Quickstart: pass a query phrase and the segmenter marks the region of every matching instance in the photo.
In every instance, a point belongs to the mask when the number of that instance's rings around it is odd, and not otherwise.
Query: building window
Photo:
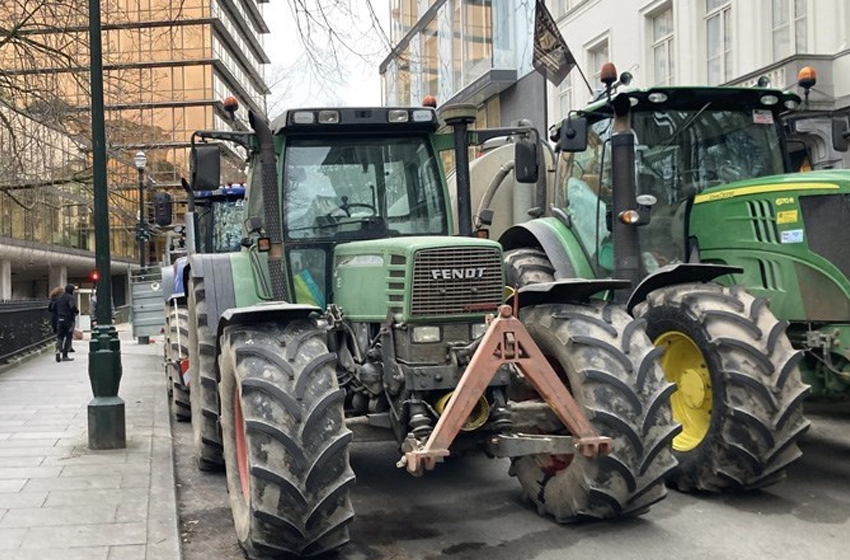
[[[673,21],[673,10],[671,5],[651,18],[652,50],[655,85],[672,85],[674,76],[674,61],[673,42],[674,38]]]
[[[779,60],[796,53],[807,52],[807,0],[772,0],[772,33],[773,55],[774,60]]]
[[[572,80],[573,76],[568,75],[562,82],[558,88],[557,94],[556,121],[560,121],[567,117],[569,111],[572,105],[572,92],[573,84]]]
[[[593,72],[594,83],[601,86],[601,71],[604,64],[609,61],[609,44],[607,38],[588,48],[588,59],[589,65]]]
[[[731,0],[706,0],[707,61],[707,80],[710,85],[718,85],[731,79],[732,75],[731,40]]]

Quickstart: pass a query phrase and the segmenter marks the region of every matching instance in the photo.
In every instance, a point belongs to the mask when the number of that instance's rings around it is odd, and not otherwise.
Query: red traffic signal
[[[99,275],[97,271],[93,271],[91,274],[91,280],[96,283],[99,278]]]

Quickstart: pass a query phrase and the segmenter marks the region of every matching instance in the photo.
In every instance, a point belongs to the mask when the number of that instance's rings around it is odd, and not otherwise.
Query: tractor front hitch
[[[515,317],[510,305],[502,305],[479,344],[452,396],[425,444],[411,437],[405,443],[405,453],[397,465],[406,467],[411,474],[420,475],[426,470],[431,470],[449,454],[449,448],[500,367],[511,363],[528,381],[560,419],[572,435],[571,441],[551,438],[536,444],[532,436],[516,436],[523,441],[504,440],[491,440],[491,446],[498,445],[505,454],[505,447],[518,450],[518,454],[527,454],[528,450],[558,448],[559,454],[579,454],[588,458],[606,455],[612,451],[612,438],[598,435],[561,380],[519,319]],[[565,448],[571,448],[572,453],[564,453]]]

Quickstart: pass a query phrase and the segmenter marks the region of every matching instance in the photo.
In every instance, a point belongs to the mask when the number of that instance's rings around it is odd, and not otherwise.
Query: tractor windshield
[[[770,111],[742,111],[712,110],[710,101],[701,106],[690,110],[670,110],[632,113],[632,124],[635,135],[637,195],[648,194],[656,198],[650,224],[640,227],[640,240],[645,268],[650,273],[659,266],[684,260],[685,220],[688,200],[705,189],[743,180],[784,173],[784,163],[778,128]],[[575,228],[591,259],[602,270],[613,270],[613,256],[606,215],[610,205],[610,144],[611,118],[602,118],[590,127],[587,151],[569,156],[569,167],[562,187]]]
[[[448,234],[448,225],[445,201],[436,158],[427,137],[362,137],[340,136],[333,139],[291,139],[286,144],[284,174],[284,212],[287,237],[292,240],[357,239],[406,235]]]

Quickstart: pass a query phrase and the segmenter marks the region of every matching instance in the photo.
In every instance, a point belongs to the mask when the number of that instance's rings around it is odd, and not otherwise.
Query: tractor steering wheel
[[[342,196],[341,198],[342,204],[338,208],[344,212],[347,217],[351,217],[351,208],[364,208],[371,211],[371,214],[368,216],[377,216],[378,212],[375,206],[365,203],[357,203],[359,202],[349,203],[348,200],[349,200],[347,196]]]

